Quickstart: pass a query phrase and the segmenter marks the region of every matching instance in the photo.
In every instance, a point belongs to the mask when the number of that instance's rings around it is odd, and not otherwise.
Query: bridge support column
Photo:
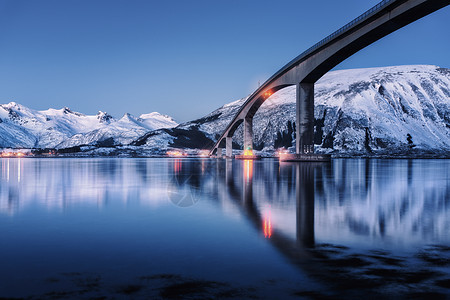
[[[331,160],[331,156],[324,154],[314,154],[314,83],[299,83],[296,87],[296,154],[288,154],[280,155],[280,161],[297,161],[320,162],[327,162]]]
[[[232,156],[232,137],[226,137],[226,157],[231,158]]]
[[[296,154],[310,153],[314,153],[314,83],[299,83],[296,87]]]
[[[217,157],[220,157],[221,158],[223,154],[223,148],[219,148],[221,147],[217,148],[217,154],[216,152]]]
[[[250,147],[253,151],[253,131],[252,118],[245,118],[244,121],[244,150],[248,149]]]

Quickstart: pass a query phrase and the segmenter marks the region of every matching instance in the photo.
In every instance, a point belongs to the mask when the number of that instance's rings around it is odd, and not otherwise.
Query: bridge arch
[[[255,97],[253,97],[251,101],[246,105],[245,105],[243,110],[244,118],[253,118],[256,113],[262,104],[272,95],[278,91],[284,88],[295,84],[276,84],[274,85],[266,88],[266,90],[259,95]]]
[[[450,0],[384,0],[361,15],[308,49],[295,58],[274,74],[247,99],[225,130],[211,151],[211,155],[215,151],[222,139],[226,137],[227,156],[231,156],[231,139],[237,127],[244,121],[244,148],[253,147],[253,138],[252,121],[253,117],[266,98],[264,96],[275,92],[290,85],[296,85],[297,89],[296,98],[296,154],[309,153],[314,152],[314,83],[330,70],[343,61],[360,50],[385,36],[421,18],[450,4]]]

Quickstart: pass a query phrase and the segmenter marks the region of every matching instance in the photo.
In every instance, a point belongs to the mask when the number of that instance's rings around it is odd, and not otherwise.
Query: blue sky
[[[128,112],[134,115],[156,111],[173,116],[179,122],[201,117],[224,104],[249,95],[257,86],[258,81],[264,81],[293,58],[326,36],[379,2],[372,0],[318,0],[314,1],[294,0],[260,1],[238,0],[178,0],[153,1],[121,0],[28,0],[0,0],[0,103],[15,101],[34,109],[60,108],[66,106],[83,113],[94,114],[100,109],[118,117]],[[450,39],[448,33],[450,26],[450,7],[446,7],[392,34],[364,49],[339,65],[337,69],[357,68],[409,64],[432,64],[450,68]]]

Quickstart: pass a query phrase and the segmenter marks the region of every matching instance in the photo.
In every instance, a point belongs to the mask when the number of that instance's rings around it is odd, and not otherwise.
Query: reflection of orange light
[[[177,159],[176,159],[174,163],[174,171],[176,174],[180,172],[182,168],[182,164],[181,160]]]
[[[272,232],[271,215],[270,210],[268,214],[267,212],[264,216],[263,223],[263,229],[265,238],[271,238]]]
[[[165,153],[169,156],[174,157],[179,157],[186,156],[186,154],[180,151],[177,151],[173,150],[175,151],[167,151],[167,153]]]
[[[244,177],[248,183],[252,178],[253,174],[253,160],[244,160]]]

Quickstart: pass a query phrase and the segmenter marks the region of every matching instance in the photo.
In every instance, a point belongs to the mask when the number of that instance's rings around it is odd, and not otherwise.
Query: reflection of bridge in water
[[[56,208],[63,210],[81,205],[101,208],[119,204],[132,205],[138,203],[143,206],[168,205],[168,200],[179,206],[194,206],[188,209],[196,210],[198,206],[214,204],[225,214],[240,218],[244,221],[243,228],[250,227],[293,264],[309,274],[320,277],[332,274],[334,278],[324,278],[332,285],[338,275],[347,283],[366,275],[371,281],[374,277],[373,267],[381,264],[370,265],[371,261],[378,259],[393,263],[383,268],[395,268],[395,276],[403,280],[411,279],[414,264],[404,263],[396,257],[399,249],[421,249],[429,244],[450,246],[449,232],[450,228],[450,160],[413,160],[337,159],[329,164],[302,164],[280,163],[274,160],[250,161],[195,159],[87,159],[59,160],[37,159],[9,159],[0,161],[0,213],[14,214],[22,210],[41,207],[45,210]],[[344,246],[354,249],[386,249],[392,252],[383,255],[367,251],[357,257],[349,255],[342,260],[337,260],[329,253],[323,251],[325,243]],[[432,260],[439,258],[438,248],[432,248]],[[344,256],[342,249],[335,247],[332,252]],[[349,267],[347,274],[335,265]],[[420,252],[422,258],[429,254]],[[450,257],[444,258],[444,262],[450,261]]]
[[[251,222],[254,228],[266,237],[281,252],[294,261],[302,260],[310,256],[306,249],[313,247],[315,242],[314,237],[314,175],[317,165],[313,163],[296,164],[280,166],[280,168],[286,168],[286,172],[293,172],[293,178],[296,184],[288,183],[295,190],[296,222],[296,238],[293,239],[274,226],[271,216],[271,210],[268,214],[264,214],[258,206],[254,197],[254,191],[253,174],[254,166],[252,160],[244,160],[242,167],[243,177],[236,181],[236,171],[239,172],[242,168],[233,169],[233,161],[227,160],[225,166],[225,174],[223,183],[226,188],[231,200],[234,201]]]
[[[450,208],[446,205],[450,191],[450,181],[439,185],[440,178],[449,178],[450,171],[438,161],[428,162],[428,166],[413,160],[362,160],[337,160],[333,164],[303,163],[278,163],[274,161],[218,161],[215,180],[218,187],[217,194],[234,203],[256,231],[292,263],[311,276],[317,278],[329,288],[334,289],[330,294],[349,295],[370,291],[378,295],[392,294],[379,287],[390,284],[403,285],[412,277],[420,277],[422,270],[409,262],[418,256],[399,258],[394,244],[393,252],[381,251],[384,242],[401,238],[397,242],[408,248],[423,249],[415,244],[420,240],[424,246],[430,241],[444,246],[450,242],[445,233],[450,227]],[[272,208],[284,206],[283,213],[288,217],[291,210],[295,210],[295,235],[290,234],[279,222],[283,219],[272,219],[276,214],[264,213],[264,206],[269,202]],[[355,237],[363,247],[371,250],[351,249]],[[383,270],[395,272],[396,279],[386,279]],[[447,254],[438,252],[441,246],[429,250],[437,257]],[[427,180],[421,184],[418,179],[425,175]],[[442,276],[431,272],[430,278]],[[426,250],[421,250],[420,255],[427,256]],[[406,283],[405,290],[412,289]]]
[[[349,243],[355,245],[382,244],[389,248],[405,247],[440,240],[447,242],[446,232],[450,227],[450,206],[446,205],[450,192],[450,173],[448,162],[439,160],[408,160],[338,159],[329,164],[305,163],[299,165],[271,160],[253,161],[219,160],[209,161],[174,160],[171,166],[175,170],[182,170],[176,176],[181,189],[190,190],[189,194],[199,198],[209,194],[208,201],[215,201],[227,211],[230,207],[235,213],[246,215],[253,227],[263,235],[270,235],[270,241],[279,239],[296,246],[298,249],[311,248],[317,243]]]
[[[235,204],[252,220],[253,226],[263,233],[264,211],[268,206],[272,211],[272,237],[278,235],[295,239],[295,243],[309,247],[313,246],[318,237],[321,242],[346,242],[359,244],[384,242],[388,248],[396,248],[398,244],[407,248],[414,244],[437,239],[448,241],[444,232],[450,228],[450,206],[446,205],[450,192],[450,187],[448,163],[440,160],[425,161],[415,160],[375,160],[367,159],[351,160],[341,159],[329,164],[304,163],[299,165],[292,163],[281,163],[271,160],[254,162],[228,160],[214,162],[216,170],[212,170],[216,197],[225,202],[230,201]],[[289,216],[287,219],[277,219],[277,215]],[[277,223],[291,220],[290,224]]]
[[[272,76],[252,94],[248,98],[217,140],[210,153],[222,156],[223,148],[226,147],[226,157],[232,157],[232,138],[237,128],[243,123],[244,150],[253,149],[253,118],[260,107],[272,94],[286,87],[295,85],[297,90],[296,97],[296,154],[285,156],[285,160],[325,160],[325,156],[314,155],[314,83],[330,70],[349,57],[362,49],[387,35],[437,10],[450,4],[450,0],[384,0],[360,16],[316,44],[292,60]]]

